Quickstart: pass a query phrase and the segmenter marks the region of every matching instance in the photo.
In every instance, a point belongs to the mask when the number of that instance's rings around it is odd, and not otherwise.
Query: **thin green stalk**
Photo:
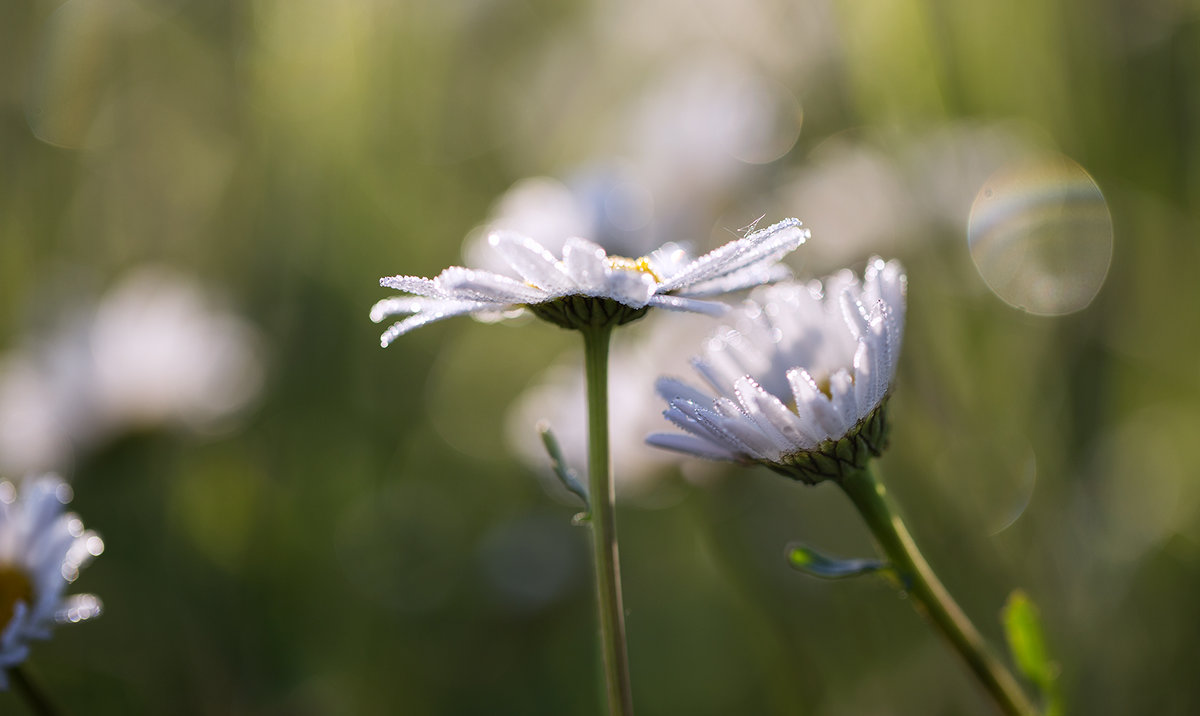
[[[903,586],[914,599],[914,606],[926,616],[962,658],[1003,712],[1009,716],[1033,716],[1038,713],[1014,677],[990,649],[972,623],[938,579],[920,552],[904,524],[891,507],[882,484],[878,482],[869,467],[842,479],[839,483],[865,520],[879,545],[887,556]]]
[[[58,716],[59,712],[44,692],[25,672],[19,665],[11,667],[7,670],[9,679],[28,704],[31,712],[37,716]]]
[[[614,509],[614,494],[609,457],[608,388],[608,351],[611,334],[611,327],[596,327],[583,330],[585,342],[585,362],[588,402],[590,523],[592,530],[600,629],[606,682],[606,691],[610,715],[631,716],[633,712],[620,581],[619,561]]]

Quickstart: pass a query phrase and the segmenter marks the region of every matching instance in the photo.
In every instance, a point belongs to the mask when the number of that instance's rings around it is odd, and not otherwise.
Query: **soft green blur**
[[[672,73],[731,58],[783,98],[784,126],[803,124],[750,153],[756,164],[718,186],[671,158],[703,156],[707,145],[662,151],[659,185],[689,192],[656,238],[711,248],[760,215],[804,218],[815,235],[789,262],[802,277],[862,264],[874,252],[901,259],[909,274],[908,326],[892,406],[892,446],[878,466],[928,559],[996,648],[1004,648],[999,611],[1018,586],[1037,604],[1069,714],[1186,714],[1200,712],[1200,360],[1200,280],[1200,11],[1187,2],[1107,3],[1019,0],[1010,3],[621,0],[617,2],[348,0],[8,0],[0,5],[0,350],[27,344],[147,262],[193,274],[257,329],[263,389],[239,416],[205,432],[155,425],[99,439],[63,469],[75,488],[74,508],[107,545],[73,588],[99,594],[106,614],[35,645],[27,667],[69,714],[599,714],[602,691],[586,534],[508,447],[508,407],[577,337],[546,324],[485,325],[463,318],[420,329],[383,351],[367,314],[385,274],[431,275],[462,260],[462,243],[515,181],[662,148],[664,137],[637,133],[643,95]],[[618,511],[635,701],[640,714],[963,714],[990,708],[951,653],[883,579],[825,582],[790,568],[784,547],[797,540],[842,557],[875,557],[867,532],[836,488],[795,485],[765,470],[730,469],[695,483],[673,468]],[[1111,266],[1104,275],[1105,236],[1082,242],[1084,254],[1054,257],[1039,291],[1083,291],[1066,316],[1036,317],[1008,304],[984,283],[995,262],[1037,260],[1035,247],[988,253],[968,248],[968,210],[992,170],[961,164],[995,129],[1033,156],[1076,163],[1108,202],[1084,191],[1083,228],[1102,233],[1111,214]],[[1051,218],[1075,230],[1070,190],[1060,190]],[[22,702],[4,692],[0,712],[21,713]]]

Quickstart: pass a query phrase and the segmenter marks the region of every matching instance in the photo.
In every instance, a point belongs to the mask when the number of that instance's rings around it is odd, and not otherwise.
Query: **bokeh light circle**
[[[1000,169],[986,181],[973,202],[968,223],[968,244],[976,267],[991,290],[1006,303],[1033,314],[1051,316],[1077,312],[1090,304],[1104,283],[1112,257],[1113,224],[1106,200],[1092,177],[1070,158],[1055,155]]]

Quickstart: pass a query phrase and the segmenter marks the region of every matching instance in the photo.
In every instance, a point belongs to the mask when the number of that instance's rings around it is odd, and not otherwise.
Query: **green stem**
[[[600,627],[609,715],[631,716],[633,712],[620,581],[619,561],[614,510],[614,496],[609,459],[608,386],[608,350],[611,333],[611,327],[592,327],[583,330],[585,342],[585,361],[588,403],[590,524],[592,529]]]
[[[914,606],[927,617],[962,658],[1003,712],[1009,716],[1034,716],[1037,711],[1012,675],[993,653],[965,614],[938,579],[920,552],[904,524],[891,507],[882,484],[878,482],[868,467],[844,478],[838,483],[849,497],[863,517],[907,592],[914,598]]]
[[[38,716],[58,716],[59,712],[44,692],[25,672],[19,665],[11,667],[7,670],[10,681],[16,688],[27,702],[32,713]]]

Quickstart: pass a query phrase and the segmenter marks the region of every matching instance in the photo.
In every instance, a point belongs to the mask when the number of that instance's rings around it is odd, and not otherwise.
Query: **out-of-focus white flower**
[[[608,252],[626,256],[644,256],[656,249],[654,218],[658,205],[652,189],[631,162],[613,161],[585,164],[573,170],[562,180],[546,176],[529,177],[518,181],[497,199],[485,221],[468,235],[463,251],[466,264],[480,269],[502,272],[509,270],[508,264],[492,248],[488,240],[492,232],[505,231],[528,236],[552,253],[561,254],[568,236],[588,236]]]
[[[910,246],[937,239],[960,239],[979,188],[997,169],[1038,154],[1039,139],[1018,126],[959,122],[914,134],[877,134],[855,137],[836,135],[819,144],[801,165],[780,182],[773,201],[764,210],[786,208],[805,216],[806,224],[824,238],[806,250],[806,265],[818,270],[841,266],[863,255],[904,251]]]
[[[697,370],[716,393],[716,397],[673,378],[660,378],[656,389],[669,405],[664,415],[688,434],[654,434],[647,439],[652,445],[708,458],[758,463],[808,483],[841,478],[847,471],[861,468],[871,456],[880,454],[886,438],[886,403],[900,350],[905,308],[906,279],[898,262],[871,258],[861,282],[848,270],[807,286],[790,283],[758,289],[736,314],[735,328],[724,328],[710,339],[702,356],[693,361]]]
[[[62,510],[71,497],[70,487],[55,475],[26,479],[18,484],[7,481],[0,482],[0,689],[7,686],[3,670],[27,659],[30,641],[49,638],[52,625],[79,622],[100,615],[100,600],[89,594],[78,594],[63,598],[65,588],[77,578],[80,569],[103,552],[103,540],[91,530],[85,530],[79,517]]]
[[[488,240],[520,279],[493,272],[451,266],[435,278],[396,276],[382,278],[381,285],[415,295],[384,299],[373,306],[370,317],[376,323],[396,314],[409,316],[393,324],[381,337],[382,346],[419,326],[456,315],[472,314],[493,316],[526,308],[544,319],[569,328],[606,324],[615,325],[639,318],[651,307],[719,315],[727,309],[725,304],[700,299],[780,280],[790,275],[779,259],[805,242],[809,232],[795,219],[788,219],[728,243],[695,260],[675,244],[666,245],[647,256],[635,260],[609,255],[598,244],[577,237],[566,240],[560,260],[531,238],[508,232],[494,232]]]
[[[798,101],[780,84],[772,81],[737,55],[722,53],[693,54],[664,73],[633,103],[626,126],[625,149],[637,162],[651,184],[663,194],[673,191],[683,195],[699,193],[711,198],[732,186],[752,165],[770,163],[787,153],[798,139],[802,114]]]
[[[253,331],[242,318],[217,309],[198,284],[168,270],[144,270],[129,277],[105,297],[92,322],[90,340],[95,372],[96,403],[105,422],[115,425],[152,425],[170,422],[203,429],[243,406],[258,393],[262,372],[253,350],[255,339]]]
[[[245,320],[218,308],[196,281],[164,268],[141,268],[116,286],[93,309],[71,317],[45,336],[35,336],[0,359],[0,468],[12,473],[67,468],[76,453],[130,429],[169,425],[201,430],[210,428],[247,405],[257,394],[263,380],[255,333]]]

